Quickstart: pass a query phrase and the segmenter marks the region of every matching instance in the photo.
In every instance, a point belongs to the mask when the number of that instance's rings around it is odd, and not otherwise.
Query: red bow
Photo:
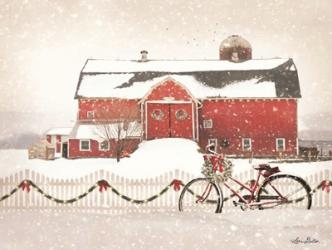
[[[171,184],[172,186],[173,184],[174,191],[179,191],[181,187],[182,183],[182,181],[180,180],[174,179]]]
[[[30,191],[30,182],[28,180],[24,180],[24,182],[23,180],[19,187],[22,188],[23,192],[26,188],[27,193],[28,192]]]
[[[323,180],[321,186],[322,184],[322,191],[326,191],[328,194],[330,192],[330,188],[331,184],[330,181],[326,180]]]
[[[98,181],[99,191],[99,192],[103,192],[103,190],[107,191],[107,188],[110,187],[107,181],[105,180],[100,180],[102,181]]]

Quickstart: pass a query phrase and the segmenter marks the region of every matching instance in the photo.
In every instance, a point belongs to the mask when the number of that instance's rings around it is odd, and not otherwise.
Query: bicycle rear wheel
[[[257,202],[267,203],[259,205],[259,209],[278,208],[289,208],[287,207],[295,208],[310,209],[312,201],[311,192],[311,188],[306,182],[306,181],[299,177],[291,175],[275,175],[268,178],[263,184],[259,190],[257,196]]]
[[[217,184],[209,178],[198,178],[192,180],[185,185],[180,195],[179,202],[179,211],[190,212],[201,212],[220,213],[222,208],[223,202],[223,197],[222,192]]]

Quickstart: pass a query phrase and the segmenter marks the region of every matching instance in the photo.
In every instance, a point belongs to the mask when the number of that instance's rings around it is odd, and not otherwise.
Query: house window
[[[90,140],[80,140],[80,151],[90,151]]]
[[[208,139],[208,145],[214,145],[208,148],[211,149],[209,150],[216,152],[217,143],[217,139]]]
[[[108,151],[110,147],[109,142],[108,140],[105,140],[99,143],[99,150],[102,151]]]
[[[212,128],[213,127],[213,123],[212,119],[208,119],[210,120],[203,120],[203,128]]]
[[[87,118],[90,119],[94,119],[94,111],[87,111]]]
[[[243,138],[242,141],[242,150],[245,151],[251,151],[252,149],[252,143],[251,138]]]
[[[277,138],[276,141],[276,150],[279,151],[284,151],[285,149],[285,139],[283,138]]]

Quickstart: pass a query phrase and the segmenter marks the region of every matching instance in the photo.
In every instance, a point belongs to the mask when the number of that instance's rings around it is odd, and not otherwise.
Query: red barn
[[[252,50],[250,44],[241,37],[233,36],[222,42],[219,53],[221,60],[147,60],[147,51],[142,51],[142,59],[134,61],[113,61],[88,59],[81,72],[75,96],[78,101],[78,120],[68,140],[68,158],[91,157],[113,157],[120,138],[130,142],[126,147],[127,152],[133,151],[141,140],[150,140],[158,138],[179,137],[197,141],[203,147],[210,142],[221,146],[224,153],[239,156],[269,157],[282,155],[287,156],[296,156],[298,151],[297,124],[297,101],[301,96],[297,71],[292,59],[251,59]],[[119,126],[133,128],[131,132],[123,136],[116,132],[112,134]],[[109,135],[104,137],[103,132]],[[109,132],[105,129],[107,124]],[[104,129],[98,130],[98,126]]]

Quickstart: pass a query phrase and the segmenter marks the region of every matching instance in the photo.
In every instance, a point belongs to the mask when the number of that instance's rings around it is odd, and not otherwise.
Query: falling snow
[[[0,71],[1,77],[0,90],[1,94],[0,105],[0,147],[17,140],[15,147],[27,145],[50,127],[72,126],[76,116],[77,104],[73,98],[80,70],[87,58],[138,59],[140,49],[147,49],[151,59],[208,59],[217,60],[220,41],[231,34],[241,34],[252,43],[254,58],[293,58],[299,73],[302,96],[298,111],[300,138],[332,140],[332,117],[331,113],[332,99],[332,51],[330,47],[332,40],[332,4],[330,0],[311,1],[303,0],[286,1],[260,0],[248,1],[236,0],[228,1],[224,0],[204,2],[197,0],[118,1],[114,0],[96,1],[70,1],[14,0],[0,2]],[[149,214],[126,214],[119,216],[47,211],[20,210],[0,211],[0,250],[27,249],[221,249],[330,249],[332,243],[331,210],[292,211],[232,211],[221,214],[182,214],[172,211]],[[98,159],[74,161],[59,160],[51,162],[27,161],[27,151],[0,150],[0,171],[2,177],[27,167],[57,177],[62,174],[72,178],[95,170],[94,166],[106,168],[115,163],[110,159]],[[286,170],[297,175],[312,173],[319,169],[327,169],[332,166],[329,162],[280,165]],[[167,155],[160,149],[159,156],[174,160],[173,164],[184,164],[185,158],[191,156],[192,167],[200,165],[201,158],[192,144],[189,153],[181,158],[176,150],[173,155]],[[132,173],[132,177],[141,177],[148,174],[156,175],[156,169],[133,172],[123,160],[124,167],[118,174]],[[247,160],[237,160],[238,169],[247,164]],[[155,167],[151,159],[144,167]],[[319,242],[298,243],[309,239]],[[158,150],[152,145],[147,151]],[[165,164],[160,170],[169,170]],[[84,168],[81,173],[76,172],[78,168]],[[145,156],[141,155],[137,159],[142,161]],[[234,63],[231,67],[243,67]],[[197,158],[192,158],[194,149]],[[135,156],[127,161],[135,161]],[[194,87],[192,92],[200,90]]]

